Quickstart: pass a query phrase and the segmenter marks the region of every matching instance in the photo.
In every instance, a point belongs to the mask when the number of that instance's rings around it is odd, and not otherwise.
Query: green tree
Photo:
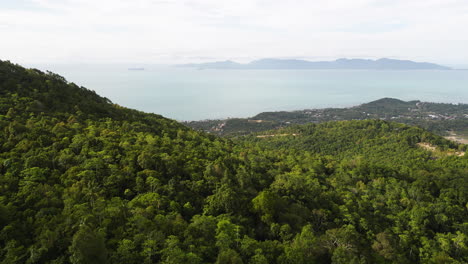
[[[70,262],[76,264],[90,264],[94,263],[98,264],[107,263],[107,250],[105,246],[104,236],[100,233],[95,231],[86,225],[82,225],[73,237],[72,243],[69,249],[70,253]]]

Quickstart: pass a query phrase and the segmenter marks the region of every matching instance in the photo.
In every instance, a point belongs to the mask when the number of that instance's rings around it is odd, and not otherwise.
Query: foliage
[[[421,142],[428,142],[442,150],[463,148],[421,129],[384,121],[337,122],[289,128],[271,133],[293,133],[298,135],[259,138],[255,136],[240,138],[234,141],[194,131],[174,121],[118,106],[88,90],[66,82],[63,78],[54,74],[25,69],[7,62],[0,62],[0,235],[0,263],[386,263],[468,263],[468,158],[448,155],[435,158],[430,152],[417,146]]]

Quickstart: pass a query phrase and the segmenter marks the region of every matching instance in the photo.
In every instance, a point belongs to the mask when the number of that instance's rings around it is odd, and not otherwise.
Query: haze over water
[[[385,97],[390,97],[406,100],[417,100],[450,103],[468,103],[468,71],[442,71],[432,70],[418,71],[334,70],[202,70],[161,66],[145,66],[145,71],[128,71],[129,65],[30,65],[44,71],[50,70],[63,76],[69,81],[92,90],[120,105],[142,111],[155,113],[178,120],[196,120],[235,117],[249,117],[264,111],[299,110],[308,108],[343,107],[356,105]]]

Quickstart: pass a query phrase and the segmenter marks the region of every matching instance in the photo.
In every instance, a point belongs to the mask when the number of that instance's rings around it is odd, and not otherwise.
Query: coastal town
[[[419,126],[457,142],[468,144],[468,104],[458,104],[436,103],[416,101],[406,101],[390,98],[384,98],[372,102],[352,107],[342,108],[309,109],[293,111],[264,112],[249,118],[233,118],[217,120],[208,120],[185,122],[187,126],[210,133],[227,136],[237,136],[295,125],[310,123],[321,123],[331,121],[358,120],[377,119]]]

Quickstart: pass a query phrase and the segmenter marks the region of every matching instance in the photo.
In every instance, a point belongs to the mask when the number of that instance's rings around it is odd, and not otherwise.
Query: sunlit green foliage
[[[468,158],[451,155],[434,157],[430,151],[418,147],[416,143],[427,142],[445,151],[464,148],[420,129],[382,121],[337,122],[299,127],[269,133],[292,134],[288,136],[246,137],[232,141],[197,132],[157,115],[143,113],[118,106],[88,90],[66,82],[59,76],[26,69],[6,62],[0,62],[0,263],[306,263],[468,263]]]

